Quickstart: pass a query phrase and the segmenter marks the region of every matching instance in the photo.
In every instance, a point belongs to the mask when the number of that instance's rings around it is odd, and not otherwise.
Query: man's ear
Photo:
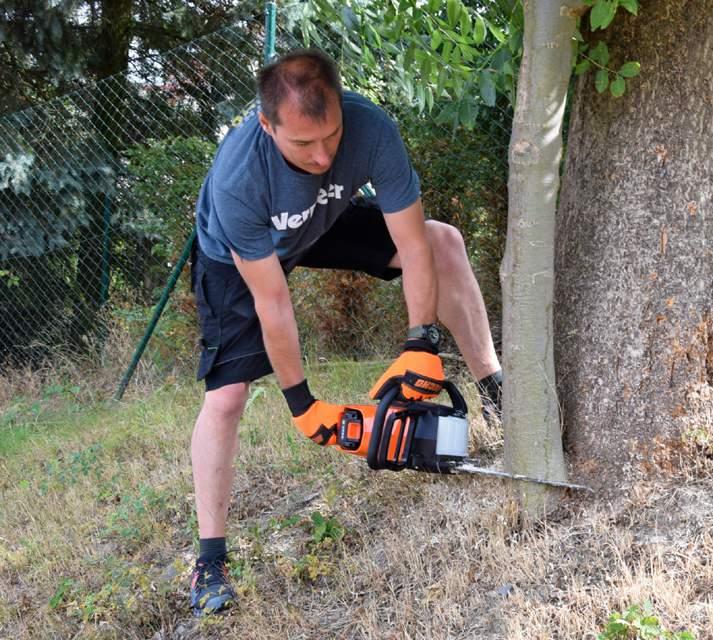
[[[258,115],[259,122],[264,131],[269,135],[272,136],[274,135],[274,131],[269,121],[265,115],[261,110]]]

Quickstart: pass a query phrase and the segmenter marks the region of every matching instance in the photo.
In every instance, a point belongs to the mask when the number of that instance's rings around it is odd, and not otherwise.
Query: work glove
[[[306,379],[290,388],[282,389],[293,417],[293,423],[301,432],[316,443],[323,446],[336,444],[339,425],[346,408],[344,405],[336,405],[315,399],[309,390]]]
[[[437,348],[428,345],[421,340],[407,340],[401,354],[379,379],[370,391],[369,396],[373,399],[381,399],[388,389],[395,384],[400,384],[400,395],[403,400],[421,400],[435,397],[441,392],[445,380],[445,376],[441,359],[438,354]]]

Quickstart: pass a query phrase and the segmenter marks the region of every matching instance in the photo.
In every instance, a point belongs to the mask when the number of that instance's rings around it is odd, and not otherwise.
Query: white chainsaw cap
[[[462,417],[450,416],[440,416],[438,420],[438,428],[436,446],[436,454],[445,456],[466,457],[468,454],[468,423],[466,419]]]

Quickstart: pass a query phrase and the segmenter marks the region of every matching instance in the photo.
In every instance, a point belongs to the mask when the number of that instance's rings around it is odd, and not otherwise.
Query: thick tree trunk
[[[619,16],[603,36],[611,54],[611,69],[629,60],[641,61],[641,77],[628,83],[627,94],[618,100],[595,91],[591,77],[581,77],[571,119],[568,154],[557,224],[555,321],[558,382],[567,433],[567,441],[579,467],[596,481],[609,482],[677,443],[689,430],[713,428],[713,253],[713,1],[653,0],[643,4],[640,17]]]
[[[554,370],[552,315],[555,213],[559,181],[559,167],[562,151],[562,124],[572,63],[572,38],[575,27],[575,12],[580,3],[555,0],[530,1],[524,4],[525,18],[524,51],[519,76],[517,99],[509,155],[510,164],[508,230],[505,256],[502,264],[505,461],[509,471],[555,480],[564,480],[566,475],[562,446]],[[525,509],[529,512],[537,512],[545,506],[546,492],[541,486],[521,484],[519,488]]]

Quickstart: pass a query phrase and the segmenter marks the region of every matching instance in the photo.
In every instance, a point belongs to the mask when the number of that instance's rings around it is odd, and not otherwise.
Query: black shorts
[[[251,294],[235,266],[210,259],[198,249],[194,264],[193,279],[202,335],[201,342],[203,348],[198,367],[197,380],[204,379],[208,391],[233,383],[253,381],[273,372],[263,343],[261,330]],[[394,279],[401,274],[401,270],[387,267],[396,252],[380,210],[368,204],[351,204],[324,235],[303,254],[282,264],[287,275],[295,266],[356,270],[386,280]]]

